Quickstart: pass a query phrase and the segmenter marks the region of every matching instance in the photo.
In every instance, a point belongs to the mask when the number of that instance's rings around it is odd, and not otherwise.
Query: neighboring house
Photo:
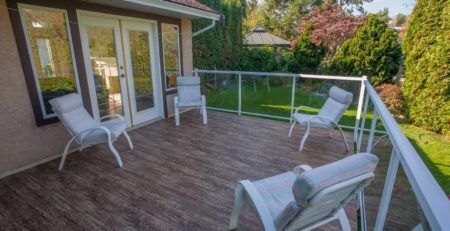
[[[291,43],[288,41],[284,39],[274,35],[266,31],[263,27],[259,26],[256,26],[250,33],[246,35],[244,42],[245,45],[250,46],[261,46],[282,47],[289,47]]]
[[[81,93],[86,108],[95,119],[113,113],[121,114],[125,117],[129,128],[170,116],[173,111],[173,97],[176,92],[176,77],[182,75],[192,75],[192,35],[191,20],[203,18],[213,21],[219,21],[221,14],[193,0],[110,0],[0,0],[0,91],[2,110],[0,117],[1,130],[0,143],[0,178],[18,171],[52,159],[60,155],[70,136],[57,119],[48,103],[50,99],[73,92]]]

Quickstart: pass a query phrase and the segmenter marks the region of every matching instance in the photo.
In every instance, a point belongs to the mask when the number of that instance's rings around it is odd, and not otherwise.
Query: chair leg
[[[328,131],[329,135],[329,138],[333,138],[332,132],[330,128]]]
[[[108,145],[111,151],[114,155],[120,168],[123,166],[123,163],[120,156],[118,152],[114,147],[112,144],[112,142],[109,138],[108,143]]]
[[[308,125],[306,128],[306,131],[300,143],[300,145],[299,150],[302,151],[303,151],[304,143],[305,143],[307,138],[308,138],[310,130],[310,128]]]
[[[133,145],[131,140],[129,136],[125,130],[123,133],[128,142],[130,149],[133,150]]]
[[[240,211],[242,208],[244,204],[244,193],[243,186],[239,183],[238,183],[235,188],[235,198],[234,207],[231,216],[229,226],[229,230],[234,230],[237,228],[238,224],[238,219]]]
[[[350,151],[349,147],[347,143],[347,141],[345,135],[343,131],[340,127],[341,126],[337,126],[344,140],[345,146],[347,151]]]
[[[292,135],[293,130],[296,124],[296,122],[294,119],[293,122],[289,130],[288,137],[291,137]]]
[[[350,227],[349,221],[344,210],[345,209],[340,209],[340,211],[336,214],[338,215],[336,215],[339,220],[343,231],[350,231],[351,229],[351,225]]]
[[[206,103],[206,99],[204,95],[202,95],[202,105],[201,109],[203,117],[203,124],[207,124],[207,116]]]
[[[74,137],[70,139],[68,143],[67,143],[62,156],[58,170],[61,171],[63,169],[66,157],[67,157],[68,151],[72,142],[74,141],[76,137]]]
[[[179,118],[180,116],[179,109],[177,105],[178,105],[178,98],[176,95],[174,98],[174,106],[175,120],[176,126],[179,126],[180,124],[180,118]]]

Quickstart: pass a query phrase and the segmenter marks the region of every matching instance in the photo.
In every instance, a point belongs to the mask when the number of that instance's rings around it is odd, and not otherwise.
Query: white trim
[[[68,38],[69,47],[71,54],[73,72],[76,84],[76,92],[82,96],[79,80],[76,61],[75,59],[72,39],[71,30],[68,17],[67,10],[63,9],[54,8],[32,5],[28,4],[18,3],[19,13],[25,39],[27,46],[27,50],[29,54],[29,57],[32,68],[33,73],[35,82],[35,85],[37,89],[39,99],[39,103],[41,108],[43,118],[46,119],[56,117],[56,113],[47,114],[45,107],[41,88],[38,79],[39,78],[37,73],[35,61],[33,56],[33,52],[31,47],[27,29],[24,19],[23,10],[24,8],[28,9],[53,12],[63,13],[65,21],[66,26],[66,30]]]
[[[163,59],[162,61],[164,65],[164,77],[165,89],[163,89],[167,92],[168,91],[174,90],[177,88],[175,87],[168,88],[167,84],[167,80],[166,75],[167,77],[166,68],[165,58],[164,43],[164,38],[163,25],[167,25],[174,26],[177,28],[178,50],[178,76],[182,76],[181,69],[181,53],[180,32],[180,28],[178,25],[169,23],[161,23],[161,31],[162,37],[161,35],[162,41],[162,47]]]

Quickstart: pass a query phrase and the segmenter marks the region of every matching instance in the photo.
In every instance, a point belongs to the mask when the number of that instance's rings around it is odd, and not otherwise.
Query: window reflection
[[[166,89],[168,89],[176,87],[176,77],[180,76],[179,43],[179,29],[177,25],[167,24],[162,24],[162,33],[164,53],[164,60],[166,80]]]
[[[51,99],[71,93],[76,92],[77,88],[76,80],[71,50],[65,12],[48,9],[33,8],[27,7],[21,7],[20,11],[29,46],[31,50],[31,56],[39,86],[42,99],[41,104],[43,108],[44,117],[54,114],[48,101]]]

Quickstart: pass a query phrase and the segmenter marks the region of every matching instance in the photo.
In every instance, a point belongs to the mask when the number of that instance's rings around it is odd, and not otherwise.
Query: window
[[[165,75],[166,90],[170,90],[176,88],[176,78],[181,75],[180,64],[180,57],[179,34],[179,29],[178,25],[167,24],[161,23],[162,30],[163,50],[164,59]]]
[[[35,81],[38,92],[38,96],[43,118],[47,119],[55,116],[48,102],[51,99],[71,93],[78,92],[77,75],[74,65],[70,34],[68,30],[68,21],[66,12],[62,10],[23,5],[19,6],[21,19],[26,39]]]

